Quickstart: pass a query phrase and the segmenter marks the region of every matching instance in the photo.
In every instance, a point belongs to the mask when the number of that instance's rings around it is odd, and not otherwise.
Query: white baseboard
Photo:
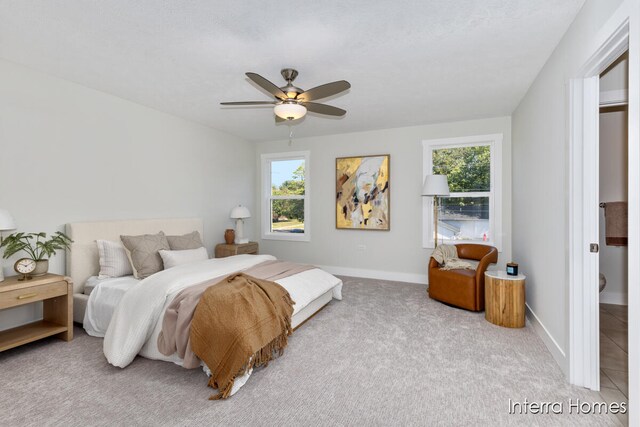
[[[528,304],[525,304],[526,308],[526,314],[527,318],[534,329],[554,358],[567,378],[569,377],[568,361],[565,353],[554,338],[551,335],[544,325],[532,310]]]
[[[626,293],[618,292],[607,292],[606,287],[605,290],[600,294],[599,299],[600,303],[604,303],[618,305],[628,305],[628,299]]]
[[[337,266],[318,265],[318,267],[332,274],[356,277],[369,278],[384,280],[396,281],[413,283],[426,284],[428,283],[428,275],[386,271],[343,267]]]

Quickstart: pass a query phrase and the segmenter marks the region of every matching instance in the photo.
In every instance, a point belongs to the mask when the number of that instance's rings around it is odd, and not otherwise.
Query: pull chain
[[[289,125],[289,131],[290,129],[289,136],[289,146],[291,146],[293,141],[293,129],[291,125]]]

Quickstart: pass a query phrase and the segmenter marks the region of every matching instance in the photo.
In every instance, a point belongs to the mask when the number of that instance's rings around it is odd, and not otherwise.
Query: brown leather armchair
[[[489,264],[498,262],[498,250],[493,246],[474,244],[457,244],[458,258],[480,261],[476,270],[463,269],[441,270],[437,261],[431,256],[428,269],[429,285],[428,293],[430,298],[452,305],[472,311],[484,311],[485,303],[484,274]]]

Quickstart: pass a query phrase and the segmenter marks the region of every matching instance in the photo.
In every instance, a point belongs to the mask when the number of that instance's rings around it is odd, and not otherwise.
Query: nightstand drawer
[[[256,243],[247,243],[249,244],[238,245],[237,252],[237,254],[257,254],[258,250],[258,244]]]
[[[26,304],[51,298],[67,294],[67,282],[64,281],[39,285],[17,289],[5,292],[0,292],[0,309]]]
[[[216,258],[220,258],[225,257],[243,254],[253,254],[257,255],[259,251],[259,244],[256,242],[248,242],[250,243],[236,244],[220,244],[216,245],[214,253]]]

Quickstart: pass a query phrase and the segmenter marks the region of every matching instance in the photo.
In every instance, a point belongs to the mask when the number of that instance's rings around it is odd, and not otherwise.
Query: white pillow
[[[159,252],[164,264],[164,269],[166,269],[180,265],[201,261],[209,259],[206,248],[202,247],[197,249],[181,250],[160,250]]]
[[[96,240],[99,254],[99,262],[100,266],[99,279],[114,278],[132,275],[133,271],[131,264],[124,247],[121,242],[117,242],[105,240]]]

